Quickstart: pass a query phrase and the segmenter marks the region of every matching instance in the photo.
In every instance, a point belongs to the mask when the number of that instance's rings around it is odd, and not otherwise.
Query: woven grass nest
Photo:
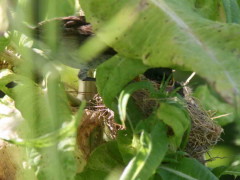
[[[107,141],[115,139],[117,135],[117,131],[123,129],[123,127],[115,122],[114,119],[114,112],[105,106],[101,97],[97,94],[92,98],[94,99],[90,100],[88,105],[84,111],[82,119],[82,122],[78,128],[77,135],[77,142],[82,153],[85,159],[86,158],[87,159],[92,151],[98,146]]]
[[[89,103],[89,106],[85,109],[81,125],[79,126],[77,139],[79,147],[83,154],[85,158],[88,158],[91,152],[99,145],[103,143],[107,140],[115,139],[117,135],[117,131],[122,129],[121,125],[115,123],[114,118],[114,112],[106,107],[103,103],[102,99],[97,93]],[[191,119],[191,128],[189,136],[188,143],[185,150],[189,156],[194,158],[198,160],[203,163],[205,163],[204,154],[208,152],[220,139],[220,136],[223,131],[221,127],[213,121],[209,115],[199,104],[200,104],[192,95],[190,88],[184,86],[183,91],[184,94],[183,101]],[[131,95],[140,109],[146,117],[150,115],[154,110],[157,107],[161,105],[160,101],[149,98],[149,92],[146,90],[140,90]],[[152,82],[156,88],[160,86],[155,83],[156,82]]]
[[[193,97],[192,97],[190,88],[186,87],[184,87],[184,96],[186,103],[186,107],[189,113],[190,119],[191,117],[191,122],[192,124],[188,142],[186,149],[186,152],[191,156],[197,159],[201,162],[205,162],[204,158],[204,154],[208,152],[220,139],[221,134],[224,130],[219,125],[214,122],[206,111],[199,105],[200,103]]]

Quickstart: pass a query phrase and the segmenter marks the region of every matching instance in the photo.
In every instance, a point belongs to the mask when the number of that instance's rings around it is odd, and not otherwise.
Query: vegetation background
[[[240,12],[238,0],[125,0],[118,1],[108,0],[74,0],[0,0],[0,91],[7,95],[0,99],[1,146],[0,176],[7,179],[121,179],[186,179],[193,180],[234,179],[240,177],[240,121],[239,117],[240,89]],[[28,27],[34,27],[40,22],[49,20],[53,18],[79,15],[80,9],[84,11],[87,21],[91,23],[96,36],[83,43],[76,51],[79,55],[79,63],[87,61],[101,52],[107,45],[113,48],[119,53],[98,67],[96,76],[98,92],[101,96],[106,106],[114,111],[116,123],[125,125],[127,129],[118,132],[117,138],[100,145],[92,152],[87,161],[83,158],[76,145],[77,128],[81,122],[81,118],[84,112],[85,100],[78,104],[77,109],[69,98],[69,92],[77,92],[79,84],[77,76],[78,70],[64,65],[57,58],[49,60],[47,51],[58,52],[61,41],[61,33],[58,27],[58,23],[52,23],[46,28],[44,46],[35,38],[33,30]],[[209,118],[229,114],[213,120],[225,130],[221,136],[222,140],[205,155],[205,159],[212,159],[204,164],[186,154],[186,145],[189,140],[189,132],[191,128],[191,118],[184,104],[185,100],[176,93],[167,93],[166,88],[168,80],[163,80],[163,85],[158,92],[150,82],[140,82],[128,84],[131,80],[151,67],[165,67],[175,69],[173,76],[176,82],[185,82],[192,72],[196,72],[195,76],[188,85],[193,89],[193,95],[206,111],[211,111]],[[146,88],[150,93],[150,97],[156,100],[160,105],[147,119],[136,106],[130,96],[135,91]],[[40,84],[36,78],[36,74],[40,75],[44,82]],[[17,84],[13,89],[7,86],[13,82]],[[61,50],[63,54],[69,52],[67,48]],[[168,129],[174,131],[170,135]]]

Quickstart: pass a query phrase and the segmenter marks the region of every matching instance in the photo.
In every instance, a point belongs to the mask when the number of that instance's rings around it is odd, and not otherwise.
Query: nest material
[[[18,168],[16,161],[16,157],[14,157],[14,152],[16,147],[15,146],[5,142],[1,140],[0,143],[0,180],[15,180]]]
[[[0,57],[0,70],[5,69],[11,69],[12,67],[7,61],[3,60],[2,61]]]
[[[184,93],[186,104],[187,109],[189,113],[191,119],[192,125],[189,137],[187,146],[186,147],[186,152],[192,157],[197,159],[201,162],[203,163],[205,162],[204,158],[204,154],[208,152],[220,139],[220,136],[223,131],[223,129],[213,121],[207,112],[202,109],[197,100],[192,97],[190,88],[186,87],[184,87]]]
[[[89,106],[85,109],[83,119],[81,124],[78,129],[78,134],[77,139],[79,147],[83,154],[86,159],[87,159],[91,152],[99,145],[105,142],[104,135],[109,139],[115,139],[117,135],[118,130],[122,129],[122,126],[115,123],[114,120],[114,113],[104,105],[102,99],[99,95],[95,95],[93,99],[89,102]],[[207,112],[199,105],[200,103],[194,98],[192,96],[190,88],[184,87],[183,91],[184,93],[184,99],[192,124],[189,136],[188,143],[185,150],[190,156],[198,160],[203,163],[205,162],[204,158],[204,154],[208,152],[220,139],[220,136],[223,131],[223,129],[213,121]],[[144,114],[145,116],[149,116],[154,110],[156,108],[162,103],[157,100],[149,99],[149,92],[146,90],[139,90],[133,94],[133,99],[134,97],[136,103]]]
[[[89,105],[84,111],[83,117],[82,118],[82,122],[78,128],[77,137],[77,141],[79,148],[83,154],[84,158],[88,158],[91,152],[98,146],[106,141],[115,139],[117,135],[117,131],[123,128],[122,127],[121,125],[115,123],[114,118],[114,112],[106,107],[103,103],[102,99],[97,93],[93,98],[93,99],[89,101]]]
[[[143,111],[144,116],[147,117],[151,115],[154,110],[159,104],[155,99],[151,99],[148,91],[146,90],[139,90],[135,92],[134,92],[132,96],[135,102],[140,109],[142,113]]]
[[[6,48],[1,52],[0,53],[0,70],[4,69],[8,69],[13,71],[14,67],[21,61],[20,58],[20,57],[15,51],[15,50],[10,47]]]
[[[143,90],[138,90],[132,94],[132,96],[136,104],[140,109],[141,111],[144,115],[146,117],[150,116],[153,112],[159,105],[159,103],[156,99],[152,99],[148,90],[142,89]],[[159,89],[160,84],[158,82],[152,81],[151,81],[144,76],[139,76],[139,79],[136,81],[150,81],[154,87],[154,88]]]
[[[204,154],[208,152],[220,139],[220,136],[223,131],[223,129],[213,121],[209,115],[199,104],[200,104],[192,95],[190,88],[185,86],[183,89],[184,97],[187,110],[191,119],[191,128],[189,136],[188,143],[185,150],[192,157],[198,160],[203,163],[205,162],[204,158]],[[148,116],[162,103],[155,100],[149,99],[149,92],[146,90],[139,90],[133,94],[133,98],[134,98],[136,103],[144,114],[144,115]],[[156,83],[153,81],[153,85],[157,88]]]

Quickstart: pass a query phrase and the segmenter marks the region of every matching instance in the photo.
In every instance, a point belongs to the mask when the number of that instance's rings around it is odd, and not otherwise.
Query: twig
[[[189,85],[189,83],[193,77],[194,77],[196,73],[194,72],[193,72],[184,83],[183,85],[186,86],[188,83]]]

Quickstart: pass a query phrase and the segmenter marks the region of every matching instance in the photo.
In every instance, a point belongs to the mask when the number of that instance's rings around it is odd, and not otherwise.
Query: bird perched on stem
[[[78,76],[80,80],[87,81],[93,81],[96,79],[88,76],[88,71],[91,69],[95,69],[98,65],[102,63],[116,54],[114,50],[106,45],[105,50],[98,55],[92,59],[86,61],[86,59],[81,59],[79,56],[79,47],[85,43],[88,39],[96,35],[93,33],[91,24],[87,23],[84,16],[68,16],[70,17],[57,18],[41,22],[33,29],[34,35],[37,40],[43,40],[44,34],[44,28],[48,26],[51,23],[57,23],[57,27],[59,31],[59,37],[57,37],[59,42],[55,51],[50,53],[50,59],[55,59],[66,65],[71,67],[80,69]]]

